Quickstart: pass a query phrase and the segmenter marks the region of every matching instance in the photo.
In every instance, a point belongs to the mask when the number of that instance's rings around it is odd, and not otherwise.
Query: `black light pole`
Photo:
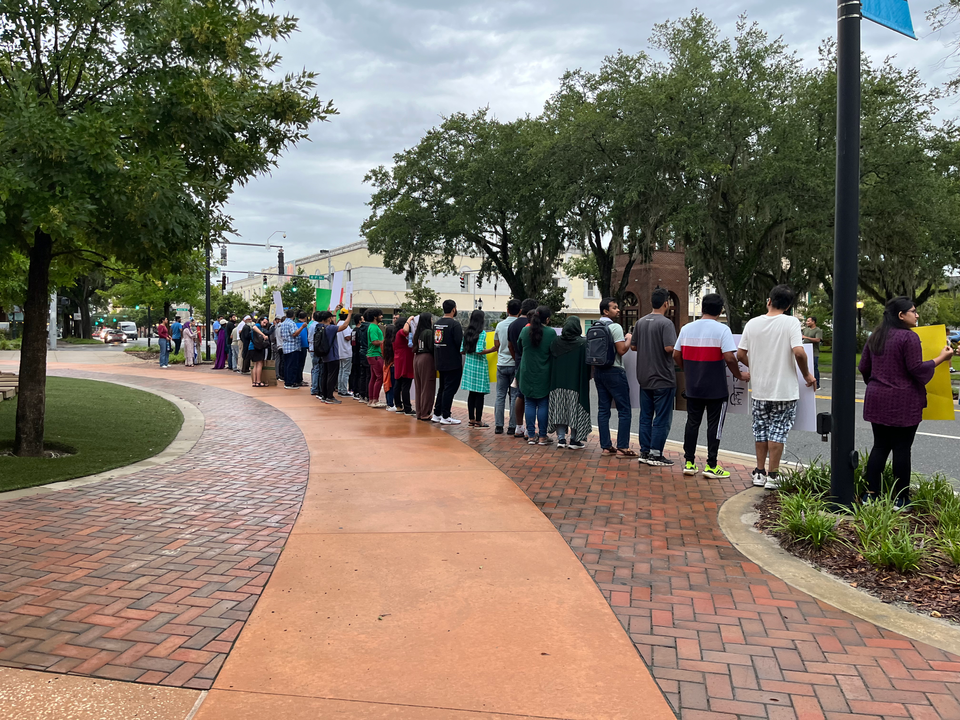
[[[854,499],[854,471],[857,461],[855,450],[855,375],[859,230],[861,86],[861,4],[859,0],[838,0],[838,94],[834,291],[832,425],[831,465],[832,469],[831,494],[838,505],[850,507]]]
[[[210,261],[211,249],[209,239],[206,244],[206,276],[205,287],[206,321],[205,348],[206,360],[208,363],[211,359],[210,352],[210,346],[211,318],[210,320],[211,304],[210,271]]]
[[[147,312],[147,322],[148,320],[147,330],[148,348],[151,347],[152,330],[151,307],[148,303]]]

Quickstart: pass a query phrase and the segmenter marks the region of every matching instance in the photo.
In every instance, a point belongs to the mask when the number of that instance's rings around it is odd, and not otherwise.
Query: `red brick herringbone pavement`
[[[730,720],[737,718],[865,720],[869,717],[960,720],[960,658],[865,622],[795,590],[747,560],[727,542],[717,523],[717,510],[724,500],[750,485],[748,467],[727,468],[735,473],[726,482],[683,476],[679,464],[671,469],[638,466],[636,461],[603,458],[594,439],[583,452],[536,446],[485,430],[470,430],[465,423],[450,430],[511,477],[554,523],[596,581],[675,709],[687,720]]]
[[[297,516],[308,477],[308,451],[300,430],[286,415],[252,398],[184,381],[118,378],[176,395],[198,406],[205,415],[205,432],[191,453],[166,466],[89,486],[0,503],[0,665],[200,689],[209,688],[257,600]],[[71,372],[69,377],[99,377],[87,373]]]

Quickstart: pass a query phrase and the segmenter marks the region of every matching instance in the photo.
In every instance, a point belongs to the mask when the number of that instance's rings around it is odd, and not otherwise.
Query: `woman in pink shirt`
[[[399,316],[396,322],[397,331],[394,341],[394,375],[396,382],[396,389],[394,395],[396,410],[410,416],[416,415],[411,405],[411,396],[410,392],[414,377],[414,371],[413,367],[414,355],[413,348],[409,345],[410,321],[406,316]]]

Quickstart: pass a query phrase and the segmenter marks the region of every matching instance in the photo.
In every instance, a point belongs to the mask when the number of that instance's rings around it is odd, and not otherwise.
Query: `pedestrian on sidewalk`
[[[489,365],[486,355],[496,352],[496,347],[486,348],[486,335],[485,331],[486,317],[482,310],[477,309],[471,313],[469,325],[464,333],[462,344],[465,357],[462,383],[461,387],[468,392],[468,405],[469,427],[488,428],[488,424],[483,423],[482,419],[485,397],[489,392]]]
[[[308,352],[311,362],[311,379],[310,394],[322,400],[321,385],[321,371],[323,364],[322,358],[316,353],[316,343],[318,330],[322,332],[322,313],[318,311],[314,311],[310,322],[307,327],[308,341]]]
[[[170,331],[167,324],[168,320],[165,316],[160,322],[157,327],[158,343],[160,351],[159,358],[159,368],[165,368],[169,367],[170,336]]]
[[[192,324],[192,320],[187,320],[183,325],[181,331],[181,336],[183,341],[184,355],[184,363],[185,367],[193,367],[195,363],[194,360],[195,342],[196,334]]]
[[[507,304],[507,318],[499,322],[494,331],[494,347],[497,352],[497,393],[495,403],[495,435],[503,434],[505,407],[509,397],[510,415],[506,433],[510,436],[514,435],[517,423],[516,405],[518,390],[514,381],[516,377],[516,364],[510,351],[509,334],[509,329],[517,320],[521,310],[521,302],[516,299],[510,299]]]
[[[412,417],[415,413],[412,408],[410,392],[414,378],[414,352],[410,344],[411,322],[414,318],[401,315],[398,321],[399,325],[394,342],[394,371],[396,382],[395,399],[396,411]]]
[[[550,378],[552,359],[550,348],[557,338],[556,333],[548,326],[552,311],[548,306],[540,306],[529,314],[529,324],[520,333],[517,343],[521,355],[520,376],[520,389],[524,396],[525,407],[526,433],[528,444],[535,445],[549,445],[551,441],[547,434],[549,408]]]
[[[182,328],[181,319],[179,316],[175,316],[174,321],[170,326],[171,335],[174,345],[174,355],[179,354],[182,340]]]
[[[213,370],[221,370],[225,368],[227,364],[227,340],[226,319],[221,315],[215,325],[214,329],[216,346],[215,345],[216,358]]]
[[[249,335],[250,339],[248,350],[248,358],[251,365],[251,379],[253,387],[264,387],[267,385],[262,382],[262,373],[264,362],[269,344],[269,338],[265,331],[268,326],[266,317],[263,317],[259,326],[253,323],[250,324],[250,331]]]
[[[463,345],[463,329],[456,317],[457,309],[456,302],[448,298],[442,305],[444,316],[434,324],[434,352],[436,368],[440,375],[436,402],[432,421],[447,425],[461,424],[460,420],[451,417],[453,399],[460,386],[463,370],[463,358],[461,352]]]
[[[296,374],[298,387],[305,384],[304,373],[307,357],[309,350],[309,325],[306,312],[300,310],[297,314],[297,329],[294,334],[298,339],[300,344],[299,353],[299,367],[297,375]]]
[[[817,325],[817,319],[814,315],[806,318],[805,325],[802,329],[803,341],[806,344],[812,344],[814,364],[814,375],[817,384],[815,389],[820,390],[820,381],[819,360],[820,350],[823,340],[823,331]]]
[[[569,316],[566,320],[560,335],[551,345],[550,391],[548,409],[548,432],[557,432],[557,448],[582,449],[592,429],[590,411],[590,368],[586,363],[586,341],[582,334],[581,320],[576,316]],[[566,433],[569,428],[569,440]]]
[[[882,476],[888,457],[893,454],[894,486],[891,490],[897,507],[902,508],[908,503],[911,473],[911,451],[927,400],[926,387],[938,366],[951,361],[954,354],[949,342],[937,358],[924,362],[921,341],[912,328],[917,326],[919,318],[914,302],[907,297],[896,297],[886,303],[882,321],[869,338],[863,352],[859,368],[865,382],[864,419],[872,425],[874,440],[867,467],[868,491],[862,500],[866,502],[883,492]]]
[[[264,331],[270,340],[270,345],[266,357],[267,361],[272,358],[274,362],[275,373],[278,383],[283,381],[285,386],[288,382],[285,377],[286,363],[280,337],[280,326],[284,319],[281,314],[273,319],[273,324],[268,326]],[[281,308],[275,312],[283,313],[283,309]],[[264,329],[262,323],[260,329]]]
[[[370,370],[370,378],[368,387],[369,407],[377,409],[386,408],[386,403],[380,401],[380,393],[383,386],[383,364],[382,349],[384,336],[382,327],[380,325],[383,315],[382,311],[376,307],[367,311],[368,328],[366,333],[367,339],[367,358]]]
[[[522,356],[522,351],[518,344],[518,340],[522,331],[530,323],[530,313],[537,309],[538,303],[535,299],[527,298],[521,303],[520,314],[515,322],[510,325],[507,332],[508,340],[508,347],[515,364],[516,374],[514,381],[516,388],[515,412],[517,419],[517,425],[513,437],[523,440],[525,436],[524,428],[525,424],[525,399],[521,390],[519,380]]]
[[[341,323],[346,322],[346,326],[337,336],[339,360],[338,377],[338,394],[342,397],[351,397],[350,378],[353,365],[353,347],[352,343],[353,329],[350,324],[351,314],[349,310],[343,309],[340,313],[339,319]]]
[[[604,455],[638,458],[638,454],[629,447],[632,413],[629,387],[622,357],[631,349],[632,336],[624,333],[622,328],[616,321],[620,314],[618,302],[612,297],[603,298],[599,306],[601,317],[594,327],[599,327],[596,332],[592,327],[588,335],[588,344],[593,336],[599,336],[599,328],[606,329],[605,342],[614,345],[606,361],[601,364],[593,366],[593,376],[598,396],[598,422],[601,448]],[[618,420],[617,446],[613,447],[609,425],[612,403],[616,404]]]
[[[285,311],[286,317],[279,326],[279,345],[283,355],[283,376],[285,389],[296,389],[300,387],[298,380],[300,369],[300,343],[298,325],[294,320],[295,310],[291,308]]]
[[[251,335],[254,321],[251,315],[245,315],[242,325],[238,333],[238,337],[241,347],[241,355],[242,359],[241,374],[250,374],[251,360],[249,356],[249,349],[251,342]]]
[[[434,340],[433,317],[430,312],[423,312],[419,317],[417,323],[417,340],[415,345],[414,366],[414,381],[418,420],[429,422],[433,417],[434,398],[436,390],[436,369],[434,353]]]
[[[339,375],[340,359],[339,352],[340,346],[337,341],[341,334],[349,328],[349,313],[342,321],[337,322],[338,314],[327,311],[321,314],[321,326],[326,336],[326,344],[327,351],[322,358],[323,364],[323,371],[322,400],[327,404],[341,404],[341,400],[337,399],[334,394],[336,389]]]
[[[638,320],[633,330],[631,348],[637,352],[636,374],[640,389],[640,408],[639,431],[640,449],[639,462],[647,465],[668,467],[675,463],[664,456],[663,451],[672,423],[676,393],[676,379],[673,353],[678,338],[673,321],[665,317],[669,307],[669,291],[658,286],[651,295],[651,312]]]
[[[231,314],[224,325],[225,337],[225,346],[224,353],[226,357],[227,369],[231,371],[235,370],[236,366],[235,357],[233,349],[234,340],[233,336],[237,323],[237,318],[236,314]]]
[[[392,323],[383,328],[384,336],[382,348],[382,354],[384,366],[383,374],[384,380],[384,389],[386,409],[388,413],[394,413],[398,410],[395,405],[396,387],[396,378],[394,372],[394,362],[395,358],[394,349],[394,345],[396,337],[396,325]]]
[[[740,363],[749,367],[753,406],[753,425],[757,464],[751,475],[754,486],[775,489],[779,487],[779,467],[786,440],[796,420],[799,392],[796,368],[800,370],[808,387],[814,387],[817,381],[809,370],[803,344],[800,321],[788,313],[795,300],[795,294],[787,285],[778,285],[771,290],[767,303],[768,314],[751,319],[744,328],[737,355]]]
[[[728,398],[727,367],[737,380],[749,382],[750,372],[742,371],[736,359],[737,347],[729,327],[719,322],[724,306],[721,296],[713,292],[702,299],[702,315],[700,319],[681,328],[673,358],[677,365],[683,369],[686,383],[687,418],[684,437],[684,475],[696,475],[699,471],[696,461],[697,443],[704,412],[707,416],[707,461],[703,473],[706,478],[727,479],[730,475],[717,460]]]
[[[354,363],[358,366],[357,386],[355,394],[358,400],[369,404],[370,400],[368,396],[370,380],[370,367],[367,353],[369,345],[368,340],[369,323],[367,318],[368,310],[362,309],[359,324],[355,329],[355,348],[359,354]]]

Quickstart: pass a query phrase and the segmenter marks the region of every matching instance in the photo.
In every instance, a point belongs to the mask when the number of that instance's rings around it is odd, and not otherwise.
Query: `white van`
[[[130,321],[119,321],[116,327],[125,334],[128,341],[136,340],[138,336],[138,332],[136,324]]]

